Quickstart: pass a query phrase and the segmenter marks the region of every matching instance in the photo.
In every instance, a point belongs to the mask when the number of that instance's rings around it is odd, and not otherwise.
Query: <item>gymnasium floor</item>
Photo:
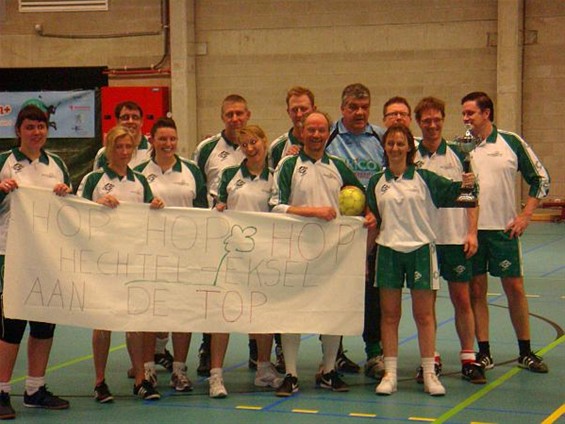
[[[491,346],[496,367],[487,373],[488,385],[472,385],[459,378],[458,344],[453,321],[453,311],[445,287],[439,292],[437,305],[438,325],[437,345],[442,355],[444,370],[443,383],[448,391],[445,397],[433,398],[423,393],[422,387],[412,380],[419,361],[415,328],[410,313],[410,296],[405,296],[404,316],[400,328],[399,388],[397,393],[386,398],[374,395],[374,382],[362,374],[343,377],[351,386],[350,393],[334,393],[314,388],[314,377],[321,354],[317,336],[304,335],[300,351],[300,393],[290,398],[277,398],[270,392],[253,387],[253,373],[247,369],[247,341],[244,335],[233,335],[226,359],[225,382],[230,395],[224,399],[209,399],[207,381],[196,378],[197,352],[201,334],[194,335],[188,362],[190,378],[196,383],[193,393],[178,395],[168,388],[168,374],[163,370],[159,370],[161,400],[157,402],[144,402],[131,395],[132,381],[125,378],[128,363],[123,334],[114,334],[107,381],[116,398],[113,404],[99,405],[92,398],[93,374],[90,342],[91,330],[58,326],[47,377],[48,389],[71,401],[71,409],[64,411],[33,410],[23,407],[22,397],[25,374],[25,345],[20,353],[13,380],[12,403],[17,413],[17,423],[102,422],[169,423],[179,422],[200,423],[208,422],[251,423],[360,423],[373,421],[388,422],[509,423],[565,423],[565,335],[565,223],[532,223],[523,240],[526,280],[530,306],[533,349],[541,351],[550,367],[550,374],[538,375],[519,369],[513,361],[518,353],[515,337],[509,320],[505,297],[497,280],[491,280],[489,291],[491,322]],[[361,363],[365,357],[361,337],[348,337],[344,341],[349,357]]]

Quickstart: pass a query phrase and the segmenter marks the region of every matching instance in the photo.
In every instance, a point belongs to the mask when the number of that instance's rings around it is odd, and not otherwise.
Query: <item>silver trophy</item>
[[[481,143],[481,139],[472,134],[471,129],[471,125],[467,124],[466,127],[466,131],[464,136],[456,137],[454,142],[458,149],[464,154],[463,169],[464,173],[471,173],[471,160],[470,153]],[[474,187],[461,187],[461,193],[456,201],[458,207],[470,208],[478,206],[478,200],[474,192]]]

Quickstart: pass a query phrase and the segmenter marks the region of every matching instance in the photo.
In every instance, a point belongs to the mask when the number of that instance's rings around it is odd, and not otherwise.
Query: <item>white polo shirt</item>
[[[228,209],[244,211],[269,212],[269,201],[273,184],[273,175],[269,168],[265,167],[262,173],[257,176],[250,174],[246,166],[246,159],[240,166],[228,167],[223,170],[219,187],[219,193],[218,198],[219,202],[225,203]]]
[[[442,177],[430,171],[416,168],[412,165],[407,168],[403,175],[397,178],[388,168],[371,177],[367,190],[367,204],[377,218],[380,228],[376,243],[400,252],[409,253],[429,243],[434,243],[436,239],[437,208],[454,206],[456,200],[460,193],[461,183],[452,181]]]
[[[126,176],[121,177],[105,165],[104,167],[96,171],[91,172],[84,177],[80,184],[77,195],[93,201],[95,201],[104,196],[110,194],[120,201],[136,203],[150,203],[153,199],[153,195],[150,187],[146,179],[143,175],[128,168]]]
[[[283,159],[275,172],[273,193],[270,200],[273,212],[287,213],[289,206],[311,206],[316,207],[331,206],[339,213],[339,194],[342,187],[348,185],[355,185],[364,191],[364,188],[353,172],[342,159],[324,153],[321,159],[315,161],[302,151],[296,156],[288,156]]]
[[[147,161],[134,169],[145,176],[150,186],[154,196],[161,198],[165,202],[165,206],[190,207],[208,208],[206,185],[202,173],[196,164],[193,161],[176,156],[176,163],[169,169],[162,171],[161,167],[153,160]]]
[[[433,153],[429,151],[420,143],[415,154],[414,161],[418,168],[430,170],[453,181],[462,181],[463,166],[462,163],[463,158],[455,148],[442,139],[438,149]],[[441,245],[445,244],[456,245],[464,244],[468,229],[467,213],[464,208],[440,208],[437,213],[436,242]]]
[[[550,183],[550,178],[548,173],[532,150],[521,137],[516,134],[500,130],[493,126],[493,130],[486,140],[483,140],[471,154],[475,174],[480,187],[479,204],[480,208],[478,226],[479,230],[503,230],[516,216],[515,180],[518,170],[530,187],[529,197],[542,198],[548,195]]]

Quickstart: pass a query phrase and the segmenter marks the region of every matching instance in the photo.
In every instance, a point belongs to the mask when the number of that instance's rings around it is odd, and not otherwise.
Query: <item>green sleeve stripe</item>
[[[144,190],[144,198],[143,202],[146,203],[151,203],[154,198],[152,191],[148,182],[144,175],[134,171],[134,175],[143,186]]]
[[[96,171],[91,173],[87,175],[82,194],[82,197],[89,200],[93,200],[93,196],[94,190],[102,177],[104,176],[104,172],[100,170],[101,171]]]
[[[218,200],[222,203],[227,203],[228,197],[227,189],[228,185],[237,173],[239,169],[239,166],[231,166],[224,169],[221,174],[220,181],[218,189]]]
[[[202,172],[198,167],[195,162],[181,158],[181,162],[186,165],[189,170],[192,174],[196,184],[196,197],[193,202],[193,206],[199,208],[209,208],[208,202],[206,182]]]
[[[198,150],[196,156],[195,160],[203,175],[206,180],[206,164],[213,150],[216,146],[218,142],[218,138],[214,138],[202,146],[200,150]]]
[[[58,156],[54,154],[50,153],[47,153],[49,157],[54,160],[54,161],[61,170],[63,174],[64,178],[64,182],[68,187],[72,189],[72,184],[69,172],[67,167],[63,160]]]
[[[280,165],[277,184],[279,191],[279,195],[278,204],[287,204],[288,206],[291,192],[292,179],[298,157],[299,156],[286,156],[283,160]]]
[[[415,171],[419,174],[426,184],[432,197],[433,202],[436,207],[456,207],[456,200],[460,195],[461,182],[452,181],[426,169],[418,169]]]
[[[380,179],[384,173],[384,171],[379,171],[371,177],[368,183],[366,194],[367,204],[372,213],[374,214],[377,219],[377,224],[379,227],[381,223],[381,219],[377,204],[375,190],[377,184]]]

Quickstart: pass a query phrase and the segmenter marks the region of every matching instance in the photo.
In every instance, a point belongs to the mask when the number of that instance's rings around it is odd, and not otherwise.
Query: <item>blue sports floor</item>
[[[389,423],[417,422],[482,423],[565,423],[565,281],[565,223],[532,223],[523,240],[526,282],[531,314],[532,344],[544,357],[550,368],[549,374],[537,375],[516,367],[517,345],[508,314],[506,300],[498,280],[490,280],[491,348],[497,367],[487,372],[488,384],[473,385],[460,379],[458,354],[459,346],[453,322],[453,311],[445,286],[439,294],[437,304],[438,328],[437,344],[443,360],[444,375],[442,381],[448,391],[446,397],[432,398],[413,379],[419,360],[415,328],[411,317],[409,294],[405,296],[404,316],[400,328],[399,386],[397,393],[386,398],[374,395],[375,382],[361,374],[343,377],[351,386],[350,393],[334,393],[314,388],[314,375],[321,357],[318,336],[304,335],[300,351],[300,393],[290,398],[278,398],[271,392],[253,387],[253,373],[247,369],[247,336],[233,334],[228,351],[224,376],[229,395],[226,399],[209,399],[207,381],[196,377],[197,354],[201,334],[194,334],[188,361],[189,375],[195,384],[195,390],[188,394],[177,394],[168,388],[169,376],[164,369],[159,370],[161,400],[157,402],[144,402],[132,396],[132,381],[125,378],[129,363],[122,333],[114,334],[108,369],[107,381],[116,398],[112,404],[100,405],[95,402],[92,395],[94,377],[90,345],[91,330],[58,326],[47,376],[48,389],[71,401],[71,409],[63,411],[49,411],[24,408],[22,398],[26,365],[25,344],[21,350],[13,377],[12,403],[17,413],[17,422],[26,423],[96,422],[179,423],[238,423],[362,423],[374,421]],[[347,337],[344,341],[349,357],[363,364],[364,352],[361,337]]]

